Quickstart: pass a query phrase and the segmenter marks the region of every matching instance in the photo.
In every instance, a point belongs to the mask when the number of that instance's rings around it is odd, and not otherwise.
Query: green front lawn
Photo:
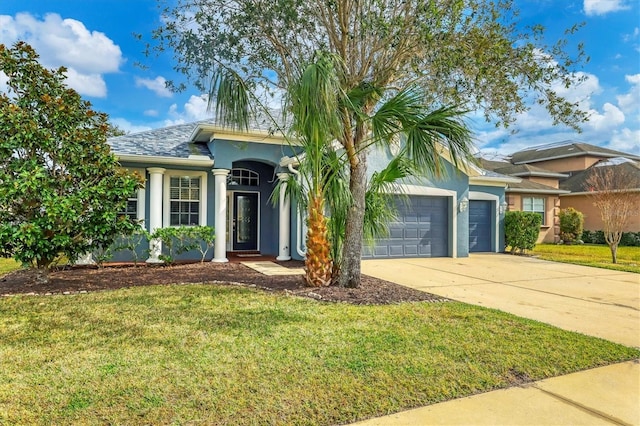
[[[181,285],[148,287],[68,296],[17,296],[0,298],[0,424],[329,424],[344,423],[512,385],[525,378],[534,380],[639,357],[640,351],[496,311],[454,302],[367,306],[328,304],[241,288],[209,285]]]
[[[609,247],[605,245],[572,245],[538,244],[530,253],[542,259],[546,260],[577,264],[630,272],[640,273],[640,247],[619,247],[617,253],[617,263],[613,265]]]
[[[20,268],[20,264],[16,262],[12,259],[2,258],[0,258],[0,276],[1,276],[7,273]]]

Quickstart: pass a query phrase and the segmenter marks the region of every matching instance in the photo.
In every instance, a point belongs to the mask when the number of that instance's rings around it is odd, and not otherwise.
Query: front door
[[[232,251],[254,251],[258,250],[258,237],[259,197],[259,193],[243,192],[233,192],[233,199]]]

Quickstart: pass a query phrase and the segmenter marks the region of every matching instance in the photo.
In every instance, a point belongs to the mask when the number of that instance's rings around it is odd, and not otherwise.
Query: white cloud
[[[168,114],[171,118],[164,121],[164,125],[167,126],[181,124],[211,118],[211,112],[207,111],[208,99],[208,95],[204,94],[198,96],[192,95],[187,102],[183,106],[181,111],[176,103],[170,106]]]
[[[586,126],[596,131],[612,130],[625,121],[625,114],[617,107],[608,102],[603,105],[603,114],[593,109],[589,111],[589,118]]]
[[[631,87],[628,93],[620,95],[616,97],[619,106],[625,113],[629,113],[631,114],[640,110],[640,74],[636,74],[634,75],[626,75],[625,77],[626,81],[630,83]]]
[[[151,117],[156,117],[160,114],[159,113],[157,110],[153,109],[148,109],[150,110],[146,110],[142,113],[146,116]]]
[[[624,0],[584,0],[584,10],[585,14],[589,16],[598,15],[603,15],[608,13],[613,12],[629,9],[629,7]]]
[[[82,74],[78,72],[73,68],[68,68],[66,73],[67,77],[66,83],[80,94],[88,96],[101,97],[105,97],[107,93],[107,86],[101,75],[97,74]]]
[[[47,14],[42,21],[27,13],[19,13],[14,16],[0,15],[0,43],[10,45],[21,39],[28,43],[40,54],[40,63],[47,68],[65,66],[69,71],[69,77],[68,84],[83,95],[99,97],[106,97],[107,89],[103,77],[105,73],[117,72],[123,61],[121,49],[102,32],[88,30],[82,22],[72,19],[63,19],[57,14]]]
[[[640,155],[640,129],[632,130],[628,128],[614,131],[609,143],[607,146],[612,149],[636,155]]]
[[[145,79],[136,77],[135,81],[136,87],[144,87],[154,92],[157,96],[162,97],[171,98],[174,94],[166,87],[166,80],[163,76],[159,76],[154,79]]]

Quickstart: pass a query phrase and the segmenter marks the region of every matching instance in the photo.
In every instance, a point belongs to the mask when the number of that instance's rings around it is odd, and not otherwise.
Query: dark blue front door
[[[232,251],[253,251],[258,250],[258,240],[259,194],[248,192],[233,192],[233,231],[232,236],[233,240]]]

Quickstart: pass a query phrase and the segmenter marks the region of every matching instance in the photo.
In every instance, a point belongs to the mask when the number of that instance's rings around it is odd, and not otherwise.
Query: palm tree
[[[445,150],[455,167],[463,161],[473,161],[470,131],[463,121],[464,112],[455,107],[441,107],[429,112],[430,108],[422,102],[425,96],[417,86],[398,91],[392,88],[378,87],[371,83],[363,83],[346,94],[342,88],[342,65],[331,55],[320,52],[315,55],[314,61],[306,66],[286,94],[286,111],[292,115],[291,135],[300,147],[303,154],[298,159],[303,185],[288,185],[288,191],[297,192],[299,202],[305,199],[308,218],[306,269],[307,284],[314,286],[324,286],[334,281],[344,285],[355,286],[359,285],[360,267],[353,264],[354,250],[359,253],[359,247],[346,247],[345,233],[356,233],[368,242],[387,231],[386,225],[394,215],[394,207],[388,194],[389,187],[409,176],[432,176],[441,177],[446,169],[442,154]],[[246,128],[249,99],[248,88],[238,74],[229,73],[218,75],[215,83],[218,116],[222,123],[240,123]],[[353,174],[365,172],[367,155],[372,149],[387,146],[400,138],[403,145],[401,152],[385,169],[364,180],[365,186],[354,185]],[[352,214],[362,216],[364,225],[359,230],[347,229]],[[358,138],[358,143],[344,143],[344,138]],[[324,214],[330,212],[330,219]]]

